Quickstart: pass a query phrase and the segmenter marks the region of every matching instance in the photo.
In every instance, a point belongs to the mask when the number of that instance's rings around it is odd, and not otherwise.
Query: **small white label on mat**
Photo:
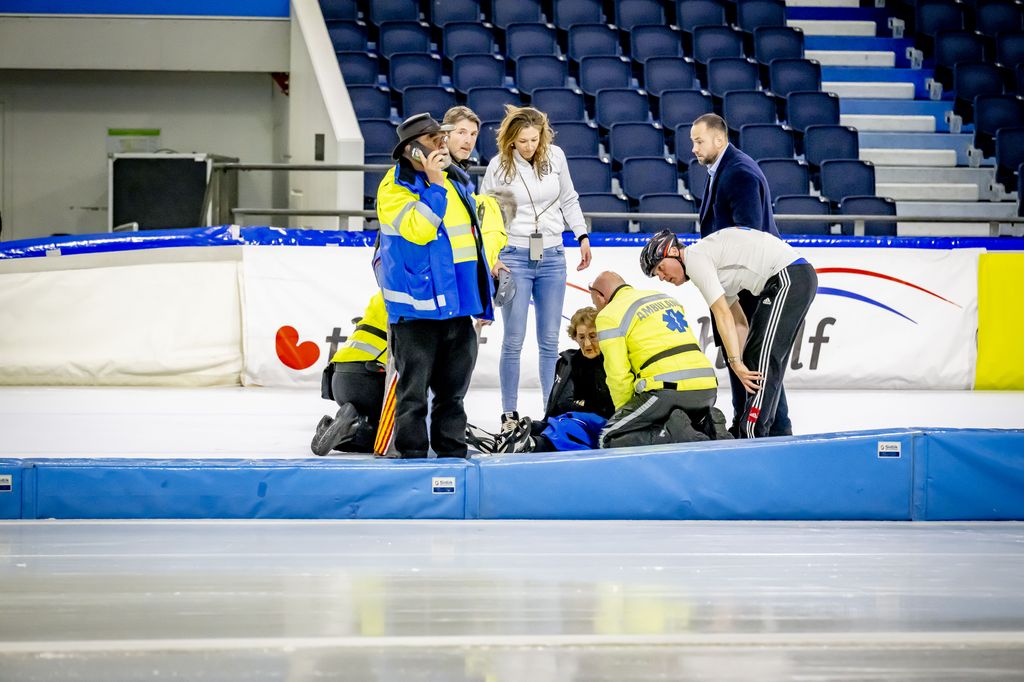
[[[878,458],[901,458],[901,442],[878,441]]]
[[[432,477],[432,490],[433,494],[454,494],[456,487],[455,477]]]
[[[0,475],[0,492],[11,492],[13,485],[13,479],[12,475]]]

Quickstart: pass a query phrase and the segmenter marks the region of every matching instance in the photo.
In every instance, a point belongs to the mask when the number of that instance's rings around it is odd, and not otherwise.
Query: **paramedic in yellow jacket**
[[[724,427],[724,418],[719,411],[713,418],[712,411],[717,395],[717,380],[711,363],[701,350],[685,319],[683,307],[677,300],[659,292],[632,289],[616,272],[604,272],[591,284],[590,293],[598,312],[596,322],[610,394],[616,410],[601,435],[601,447],[620,447],[716,439],[716,431],[724,433],[724,428],[716,429],[715,419]]]

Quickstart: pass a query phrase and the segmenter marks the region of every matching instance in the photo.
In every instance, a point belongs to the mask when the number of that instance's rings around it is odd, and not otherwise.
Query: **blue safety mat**
[[[948,429],[896,429],[781,438],[558,453],[432,460],[379,460],[351,457],[301,460],[151,459],[0,459],[0,519],[149,518],[498,519],[831,520],[1024,520],[1024,430]]]

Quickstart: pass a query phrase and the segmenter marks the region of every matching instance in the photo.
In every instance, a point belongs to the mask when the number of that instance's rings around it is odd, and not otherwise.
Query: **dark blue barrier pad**
[[[924,458],[920,456],[916,468],[915,518],[932,521],[949,520],[1024,520],[1024,430],[996,431],[979,429],[929,430],[924,441]]]
[[[921,436],[921,431],[901,430],[782,438],[760,441],[726,441],[553,455],[539,455],[483,460],[480,464],[480,518],[511,519],[826,520],[910,520],[914,444]],[[879,457],[879,441],[901,443],[900,457]]]
[[[472,468],[463,460],[419,460],[378,462],[368,458],[364,460],[144,460],[120,459],[88,460],[36,460],[34,468],[38,498],[33,510],[26,504],[23,518],[72,518],[97,519],[150,518],[196,519],[201,518],[460,519],[465,517],[466,470]],[[433,477],[455,478],[453,492],[433,492]]]

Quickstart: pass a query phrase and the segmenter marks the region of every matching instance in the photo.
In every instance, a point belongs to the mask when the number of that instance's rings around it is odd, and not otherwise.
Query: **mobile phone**
[[[410,145],[411,150],[410,155],[413,159],[422,163],[426,160],[427,155],[422,144],[414,141]]]

